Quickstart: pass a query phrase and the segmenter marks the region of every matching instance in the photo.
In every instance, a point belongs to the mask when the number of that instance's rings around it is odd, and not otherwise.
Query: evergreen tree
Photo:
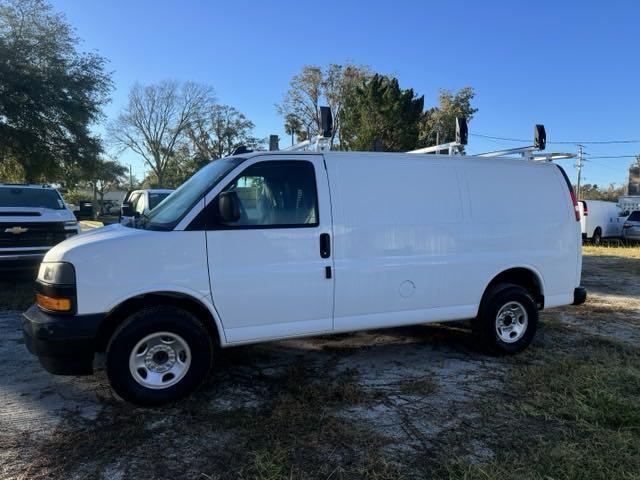
[[[349,97],[341,113],[342,142],[341,146],[346,150],[373,150],[374,144],[380,141],[383,151],[399,152],[406,151],[416,148],[424,104],[424,96],[416,97],[412,89],[401,90],[397,78],[384,76],[376,74],[357,87],[353,95]]]

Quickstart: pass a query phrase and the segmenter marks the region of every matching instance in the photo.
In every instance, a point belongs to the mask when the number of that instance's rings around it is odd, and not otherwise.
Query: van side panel
[[[453,162],[426,160],[414,155],[401,156],[369,155],[326,155],[331,188],[334,220],[335,302],[334,326],[337,331],[394,325],[473,316],[474,304],[460,301],[458,282],[466,267],[459,233],[465,221],[465,203],[458,176],[458,170]]]
[[[474,317],[487,284],[498,274],[510,268],[523,267],[532,270],[541,281],[548,307],[573,302],[573,288],[579,284],[578,271],[580,233],[564,181],[553,166],[519,160],[464,158],[428,158],[418,155],[327,155],[327,165],[331,186],[334,222],[335,300],[335,329],[339,331]]]
[[[474,291],[491,270],[499,272],[514,267],[528,268],[537,274],[541,281],[547,307],[568,304],[573,301],[573,289],[579,285],[580,237],[580,224],[575,220],[569,191],[558,169],[551,164],[505,160],[484,165],[481,159],[465,166],[465,176],[469,191],[472,221],[464,227],[467,248],[473,253],[469,260],[469,275],[464,283],[466,291]]]

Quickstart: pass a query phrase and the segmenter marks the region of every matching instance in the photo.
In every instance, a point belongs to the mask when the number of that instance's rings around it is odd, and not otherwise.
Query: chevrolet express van
[[[581,216],[581,230],[583,240],[588,241],[596,245],[601,244],[602,240],[606,238],[620,238],[622,234],[623,226],[627,216],[622,214],[621,208],[614,202],[590,200],[581,200],[578,202]]]
[[[115,224],[64,241],[46,254],[38,274],[36,303],[24,314],[23,327],[26,344],[48,371],[58,374],[90,374],[95,352],[106,352],[107,375],[112,386],[123,399],[142,405],[158,405],[193,392],[216,363],[217,348],[279,339],[435,322],[470,319],[482,344],[495,353],[510,354],[524,350],[535,335],[539,309],[584,302],[587,293],[581,286],[581,233],[576,199],[564,172],[553,163],[515,159],[385,153],[327,152],[255,152],[211,161],[132,228]]]

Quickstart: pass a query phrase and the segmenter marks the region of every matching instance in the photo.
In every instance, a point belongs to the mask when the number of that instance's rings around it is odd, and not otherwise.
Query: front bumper
[[[621,238],[626,241],[632,241],[637,242],[635,241],[640,241],[640,234],[633,232],[632,233],[623,231]]]
[[[585,303],[587,296],[587,291],[585,287],[578,287],[574,289],[574,299],[572,305],[580,305],[584,303]]]
[[[85,375],[93,373],[93,359],[96,346],[96,338],[99,326],[104,318],[104,314],[80,315],[73,315],[51,314],[44,312],[34,304],[23,315],[22,326],[25,343],[29,351],[38,357],[41,364],[50,373],[62,375]]]

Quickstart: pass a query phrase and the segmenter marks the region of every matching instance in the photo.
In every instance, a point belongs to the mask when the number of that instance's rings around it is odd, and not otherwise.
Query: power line
[[[636,155],[619,155],[615,156],[589,156],[588,158],[589,160],[594,159],[614,159],[631,158],[635,158],[638,156]]]
[[[545,143],[552,144],[621,144],[631,144],[640,143],[640,140],[608,140],[604,141],[548,141]],[[469,135],[490,139],[497,140],[517,142],[527,143],[531,143],[533,141],[530,139],[520,139],[487,135],[478,133],[470,132]]]

